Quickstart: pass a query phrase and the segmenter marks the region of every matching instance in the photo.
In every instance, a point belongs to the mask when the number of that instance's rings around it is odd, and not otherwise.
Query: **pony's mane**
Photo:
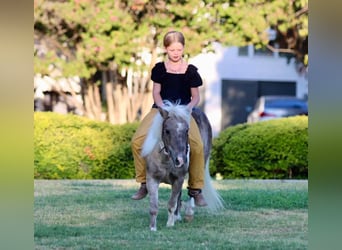
[[[163,119],[160,113],[158,112],[155,117],[149,130],[146,138],[143,145],[141,155],[144,157],[151,153],[155,147],[157,143],[159,143],[161,139],[161,135],[162,129]],[[183,119],[187,122],[188,125],[190,125],[191,113],[189,109],[186,105],[181,105],[177,103],[173,103],[168,101],[164,101],[164,104],[163,109],[167,111],[168,112],[170,117],[173,116],[179,117]]]

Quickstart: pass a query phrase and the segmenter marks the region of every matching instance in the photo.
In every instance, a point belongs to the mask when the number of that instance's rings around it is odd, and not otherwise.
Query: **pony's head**
[[[161,139],[164,145],[164,150],[169,156],[173,162],[175,167],[178,168],[183,166],[187,166],[189,161],[188,156],[189,150],[188,135],[190,124],[190,113],[189,109],[185,106],[177,105],[179,106],[171,106],[174,107],[169,109],[165,108],[159,108],[159,112],[163,119],[163,123],[161,135]]]
[[[191,112],[187,106],[183,105],[174,104],[170,102],[164,102],[163,108],[158,108],[159,112],[155,118],[149,133],[143,147],[142,155],[145,156],[151,152],[158,142],[161,142],[164,152],[169,155],[173,162],[176,168],[182,167],[184,165],[188,165],[188,155],[189,151],[188,140],[188,133],[190,125]]]

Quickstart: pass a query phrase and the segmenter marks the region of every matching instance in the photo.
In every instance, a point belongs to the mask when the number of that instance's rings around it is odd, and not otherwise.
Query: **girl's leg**
[[[204,159],[204,149],[203,144],[198,126],[193,118],[191,118],[189,134],[190,154],[189,178],[188,184],[189,188],[188,194],[193,197],[194,197],[196,206],[205,206],[207,205],[201,192],[202,187],[203,189],[204,183],[205,164]]]
[[[146,182],[146,164],[145,159],[141,156],[141,152],[143,144],[145,140],[146,136],[153,121],[153,119],[158,110],[153,107],[151,110],[144,118],[141,122],[137,130],[133,136],[131,142],[131,146],[134,160],[136,176],[136,181],[142,184],[139,190],[131,198],[138,200],[143,198],[147,195]]]

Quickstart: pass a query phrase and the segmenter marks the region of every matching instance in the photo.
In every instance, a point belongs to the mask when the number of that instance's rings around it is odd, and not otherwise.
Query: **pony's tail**
[[[209,171],[209,158],[206,162],[205,171],[205,177],[204,186],[202,190],[203,195],[208,205],[207,207],[210,211],[214,212],[220,210],[224,208],[224,202],[222,198],[215,188],[214,188],[212,183],[211,181],[211,177]]]

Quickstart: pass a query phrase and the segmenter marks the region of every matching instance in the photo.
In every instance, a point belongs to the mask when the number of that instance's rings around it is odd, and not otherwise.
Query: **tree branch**
[[[300,10],[295,13],[295,18],[298,18],[302,15],[308,13],[308,5],[305,6]]]
[[[290,49],[276,48],[268,44],[266,45],[268,49],[269,49],[273,52],[278,52],[287,53],[296,54],[297,52],[296,50]]]

